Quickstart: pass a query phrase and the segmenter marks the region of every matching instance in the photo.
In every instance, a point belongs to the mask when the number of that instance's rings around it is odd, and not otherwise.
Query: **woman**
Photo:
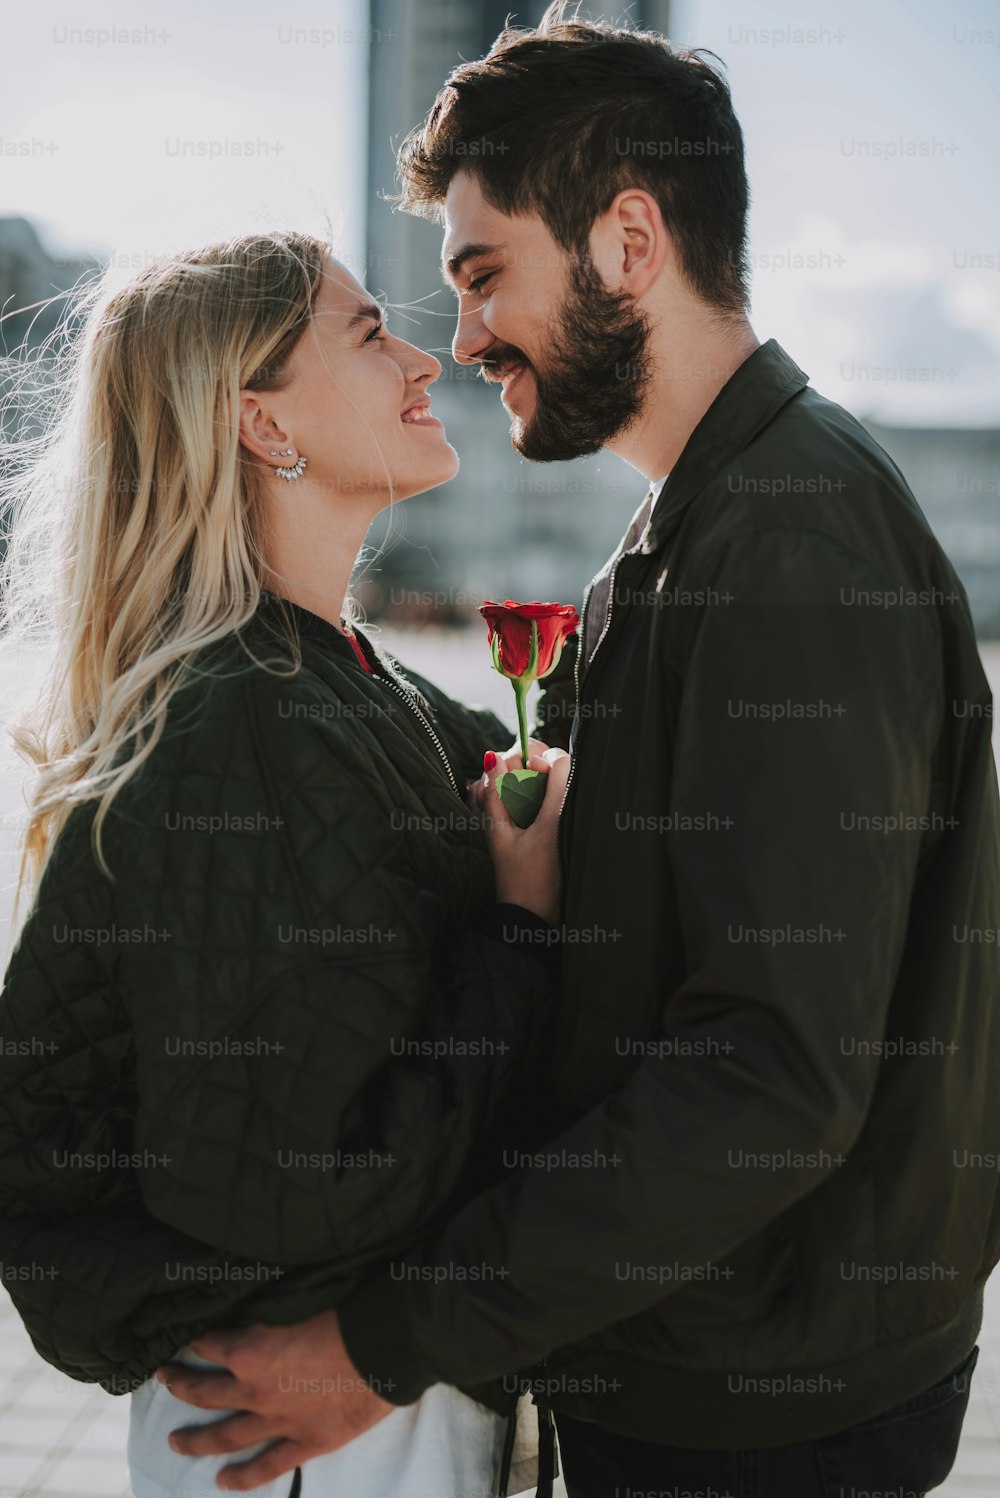
[[[12,635],[46,619],[55,645],[45,698],[15,738],[38,766],[21,878],[33,898],[5,977],[0,1088],[0,1254],[7,1265],[43,1265],[46,1273],[7,1284],[41,1354],[71,1376],[134,1392],[129,1450],[135,1498],[212,1493],[223,1460],[175,1457],[165,1437],[198,1417],[149,1375],[211,1326],[293,1323],[335,1304],[381,1261],[401,1258],[457,1200],[497,1178],[503,1143],[535,1127],[522,1103],[542,1086],[555,997],[545,923],[556,922],[559,895],[555,832],[569,757],[538,744],[530,763],[549,775],[543,809],[532,829],[516,829],[495,794],[495,775],[521,761],[504,754],[472,792],[487,824],[466,803],[487,749],[512,737],[492,714],[464,708],[375,649],[350,623],[349,576],[372,519],[384,506],[451,479],[459,463],[428,403],[439,361],[388,333],[378,305],[317,240],[285,233],[242,239],[156,265],[93,308],[78,343],[67,406],[36,462],[13,481],[16,523],[6,565],[5,620]],[[296,1477],[304,1495],[495,1493],[513,1396],[499,1388],[466,1395],[440,1386]],[[257,1492],[288,1494],[287,1477]]]

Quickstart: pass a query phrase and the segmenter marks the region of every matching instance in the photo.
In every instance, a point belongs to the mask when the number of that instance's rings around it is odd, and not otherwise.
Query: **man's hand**
[[[338,1449],[390,1414],[396,1406],[381,1398],[359,1375],[348,1357],[340,1332],[337,1314],[332,1309],[292,1327],[254,1327],[208,1334],[191,1344],[191,1350],[207,1360],[224,1365],[224,1370],[205,1370],[169,1363],[156,1372],[174,1396],[199,1408],[238,1411],[215,1423],[179,1429],[170,1436],[170,1447],[184,1455],[201,1456],[235,1453],[268,1439],[277,1443],[249,1462],[227,1465],[217,1477],[217,1485],[224,1490],[246,1491],[273,1480],[320,1455]]]

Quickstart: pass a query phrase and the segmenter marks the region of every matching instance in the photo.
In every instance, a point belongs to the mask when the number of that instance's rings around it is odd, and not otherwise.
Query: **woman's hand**
[[[529,764],[525,766],[523,762],[520,750],[520,744],[516,742],[509,750],[503,751],[502,756],[506,763],[507,769],[512,771],[523,768],[539,768],[531,763],[533,756],[542,759],[551,746],[536,738],[529,738],[528,743]]]
[[[466,782],[466,802],[470,811],[476,813],[480,811],[478,795],[483,786],[483,779]],[[503,751],[502,757],[509,771],[524,768],[519,743],[515,743],[509,750]],[[529,762],[533,756],[542,758],[550,746],[538,739],[528,738]],[[538,767],[530,765],[526,767]]]
[[[503,804],[496,788],[497,778],[507,771],[522,767],[520,753],[496,754],[494,763],[471,789],[477,808],[486,820],[486,835],[496,875],[496,898],[499,903],[514,903],[531,911],[556,926],[559,922],[561,883],[557,843],[557,826],[569,773],[570,755],[560,748],[545,748],[541,755],[530,751],[527,768],[547,775],[544,800],[535,821],[527,828],[518,827]],[[530,748],[540,741],[531,741]]]

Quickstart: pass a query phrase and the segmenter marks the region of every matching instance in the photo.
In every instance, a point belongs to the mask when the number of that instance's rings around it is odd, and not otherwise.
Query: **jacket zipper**
[[[441,742],[427,718],[413,699],[393,680],[386,674],[379,673],[378,678],[401,698],[411,710],[426,730],[440,757],[456,795],[462,799],[457,780]]]
[[[579,645],[574,668],[575,706],[577,717],[572,756],[557,827],[557,843],[561,864],[563,839],[563,812],[566,806],[577,762],[582,723],[580,714],[581,662],[584,643],[587,610],[594,584],[592,580],[588,585],[585,593],[579,635]],[[609,630],[613,609],[614,587],[616,574],[624,553],[615,560],[610,573],[607,610],[603,628],[584,671],[589,670]]]

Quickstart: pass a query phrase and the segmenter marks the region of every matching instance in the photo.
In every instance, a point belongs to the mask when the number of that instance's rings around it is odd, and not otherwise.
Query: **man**
[[[741,134],[724,81],[705,61],[654,36],[566,20],[554,6],[537,32],[505,32],[486,59],[458,67],[400,156],[404,207],[444,220],[443,264],[460,300],[454,355],[500,383],[516,449],[539,462],[610,448],[651,484],[619,551],[590,587],[573,683],[570,651],[543,695],[538,733],[574,750],[561,827],[564,891],[561,1023],[553,1087],[564,1129],[540,1154],[517,1160],[503,1183],[466,1204],[410,1264],[425,1274],[384,1271],[333,1312],[297,1328],[212,1336],[197,1347],[232,1375],[177,1374],[171,1386],[194,1404],[256,1410],[280,1444],[231,1482],[246,1488],[365,1430],[392,1407],[373,1393],[283,1402],[274,1392],[276,1369],[363,1375],[405,1404],[437,1380],[461,1385],[522,1372],[555,1418],[571,1498],[687,1489],[806,1498],[849,1486],[925,1490],[943,1481],[957,1450],[987,1278],[1000,1256],[998,1140],[1000,815],[990,740],[992,708],[964,593],[897,468],[852,417],[808,388],[807,378],[775,342],[758,343],[747,319],[746,184]],[[190,1452],[240,1448],[226,1424],[180,1440]],[[503,1272],[475,1283],[433,1270],[490,1263]]]

